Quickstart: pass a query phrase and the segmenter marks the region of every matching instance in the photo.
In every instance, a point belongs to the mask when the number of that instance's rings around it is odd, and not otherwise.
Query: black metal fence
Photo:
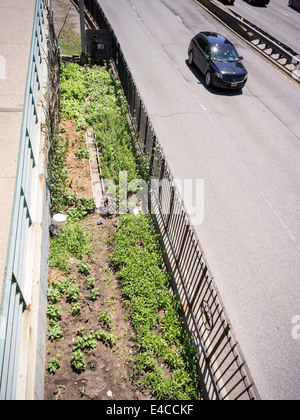
[[[222,399],[235,400],[240,399],[249,400],[256,400],[260,398],[235,336],[217,288],[194,229],[179,193],[173,182],[173,177],[145,107],[114,32],[96,0],[85,0],[86,11],[90,14],[101,29],[109,29],[113,39],[112,46],[112,60],[121,82],[125,96],[128,102],[140,152],[148,172],[148,179],[167,180],[163,187],[151,188],[149,204],[153,218],[161,237],[161,243],[166,251],[167,259],[167,266],[173,277],[173,285],[182,303],[186,325],[196,348],[199,362],[199,370],[206,397],[211,400]]]

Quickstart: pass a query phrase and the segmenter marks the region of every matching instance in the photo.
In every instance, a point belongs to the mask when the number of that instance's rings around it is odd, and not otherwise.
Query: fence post
[[[169,223],[171,216],[173,213],[174,204],[175,196],[175,191],[173,186],[171,186],[171,193],[170,204],[170,208],[168,216],[165,227],[165,230],[168,231]]]
[[[176,261],[179,266],[179,264],[180,260],[184,249],[188,233],[190,227],[187,223],[186,226],[186,227],[183,239],[182,240],[181,248],[177,259]]]

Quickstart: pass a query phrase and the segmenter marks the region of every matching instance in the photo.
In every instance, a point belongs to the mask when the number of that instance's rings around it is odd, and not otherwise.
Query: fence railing
[[[206,397],[210,399],[237,399],[254,400],[260,398],[236,338],[212,275],[189,217],[179,193],[173,183],[173,177],[145,107],[114,32],[101,8],[96,0],[85,0],[86,11],[90,14],[101,29],[109,29],[113,39],[112,60],[121,82],[125,96],[129,105],[131,117],[133,122],[138,140],[138,150],[143,157],[143,161],[149,169],[149,179],[166,180],[170,188],[152,188],[149,201],[154,221],[160,233],[162,246],[165,248],[167,257],[166,263],[173,277],[173,285],[181,301],[185,317],[187,327],[197,350],[200,374]]]
[[[41,61],[41,45],[43,37],[42,29],[43,21],[43,12],[45,0],[36,0],[32,38],[25,94],[17,170],[13,206],[4,280],[2,291],[0,307],[0,400],[15,399],[20,338],[21,334],[22,315],[28,304],[25,297],[25,289],[26,257],[28,246],[28,240],[29,230],[32,223],[32,214],[30,206],[31,200],[31,191],[32,173],[36,163],[36,127],[38,122],[37,105],[37,97],[40,89],[39,68]]]

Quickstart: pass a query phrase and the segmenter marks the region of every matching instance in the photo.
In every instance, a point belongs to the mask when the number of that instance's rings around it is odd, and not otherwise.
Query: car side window
[[[206,55],[209,56],[210,54],[210,47],[208,42],[206,41],[205,40],[205,45],[203,49]]]
[[[196,36],[196,41],[197,41],[200,47],[206,55],[209,55],[210,50],[208,42],[203,38],[204,37],[199,36],[197,38]]]

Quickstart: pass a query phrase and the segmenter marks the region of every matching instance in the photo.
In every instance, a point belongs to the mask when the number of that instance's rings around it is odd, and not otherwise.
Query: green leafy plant
[[[71,366],[73,370],[77,373],[81,373],[82,371],[86,366],[86,361],[83,356],[83,354],[80,350],[76,350],[73,354],[71,360]]]
[[[91,269],[91,265],[87,263],[83,262],[80,262],[78,265],[78,272],[87,276],[90,272]]]
[[[54,303],[58,303],[61,297],[61,295],[58,289],[51,287],[47,289],[47,295],[48,301],[54,304]]]
[[[56,322],[61,319],[62,310],[61,306],[58,307],[52,304],[48,304],[46,313],[48,318],[51,320],[56,321]]]
[[[108,314],[108,309],[106,309],[106,310],[98,312],[98,319],[100,323],[106,326],[111,329],[113,324],[113,316]]]
[[[116,339],[113,335],[102,330],[99,330],[95,332],[95,336],[98,341],[100,341],[107,346],[112,348],[115,344]]]
[[[93,277],[89,278],[86,284],[87,289],[93,289],[95,286],[95,279],[96,278]]]
[[[68,288],[66,292],[66,298],[69,303],[72,303],[77,302],[79,293],[79,286],[76,284],[71,284]]]
[[[80,224],[78,223],[68,223],[65,227],[64,232],[58,236],[52,237],[51,243],[49,261],[50,267],[55,267],[66,273],[70,273],[70,266],[69,261],[71,257],[77,258],[78,260],[82,260],[86,256],[90,256],[92,252],[92,249],[90,237],[84,231]]]
[[[48,336],[51,342],[58,342],[61,338],[63,334],[62,329],[58,323],[54,321],[52,321],[51,320],[50,325],[48,328]]]
[[[51,374],[55,374],[57,370],[61,365],[61,361],[59,359],[60,355],[58,353],[56,356],[50,359],[49,360],[47,367],[47,369]]]
[[[79,302],[71,302],[71,309],[69,311],[69,315],[75,317],[79,315],[81,310],[81,306]]]
[[[93,288],[90,292],[89,299],[93,301],[97,300],[97,299],[100,294],[98,290],[98,288]]]
[[[83,333],[84,331],[83,327],[79,327],[81,328],[78,328],[77,332],[77,336],[79,336],[83,337]]]
[[[97,346],[96,335],[92,330],[87,336],[78,336],[78,337],[75,341],[73,348],[73,351],[82,350],[86,350],[90,351],[94,349]]]
[[[89,159],[90,157],[90,153],[89,149],[85,146],[81,146],[76,150],[75,155],[78,159]]]

